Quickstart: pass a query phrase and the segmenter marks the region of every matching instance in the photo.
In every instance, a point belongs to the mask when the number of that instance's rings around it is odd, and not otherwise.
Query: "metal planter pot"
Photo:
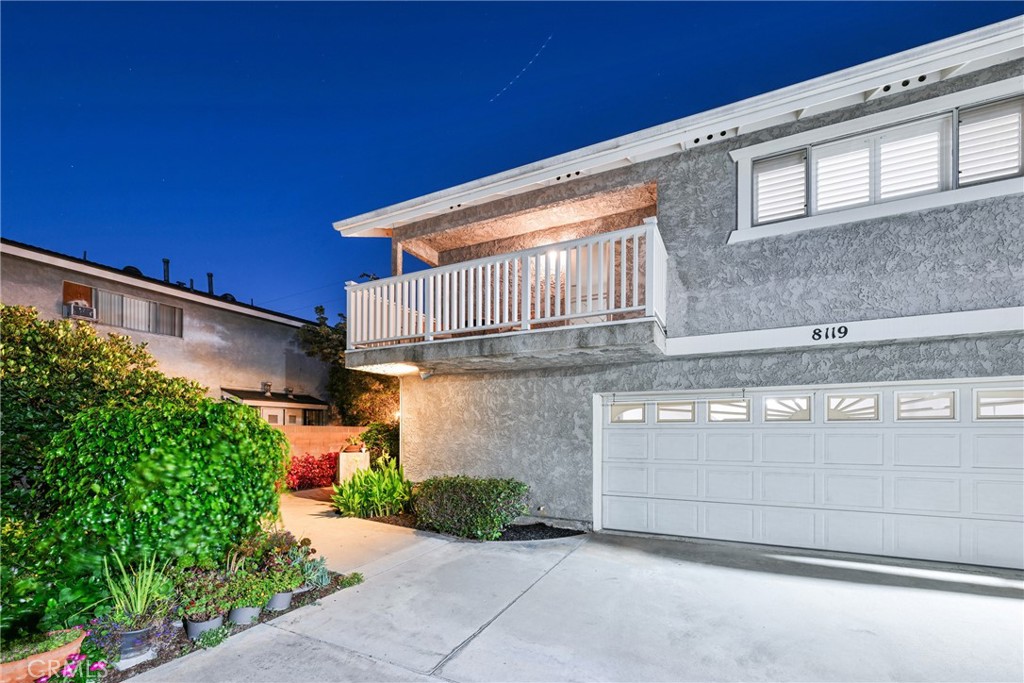
[[[283,592],[275,593],[270,599],[264,608],[270,611],[282,611],[288,609],[291,604],[293,594],[291,590]]]
[[[237,607],[231,609],[228,616],[228,621],[237,625],[248,625],[256,621],[262,611],[262,607]]]
[[[211,619],[200,622],[195,622],[185,619],[185,627],[187,636],[192,640],[196,640],[204,632],[218,628],[222,626],[224,621],[223,615],[219,615]]]

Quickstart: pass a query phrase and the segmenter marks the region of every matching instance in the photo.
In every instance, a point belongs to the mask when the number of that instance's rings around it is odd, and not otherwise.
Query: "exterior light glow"
[[[419,368],[414,365],[403,363],[387,363],[383,364],[379,364],[360,366],[354,369],[365,372],[395,376],[401,376],[414,374],[419,372]]]

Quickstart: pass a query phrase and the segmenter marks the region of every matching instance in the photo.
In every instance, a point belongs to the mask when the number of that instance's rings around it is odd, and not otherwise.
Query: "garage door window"
[[[680,422],[694,422],[696,414],[695,406],[695,402],[691,401],[682,401],[684,402],[661,403],[657,404],[657,423]]]
[[[646,423],[645,404],[641,403],[636,404],[615,404],[611,406],[610,419],[612,423]]]
[[[941,391],[939,392],[899,392],[895,393],[896,419],[900,421],[933,420],[956,420],[956,391]]]
[[[879,399],[879,394],[846,394],[842,395],[830,395],[826,397],[826,422],[843,422],[876,421],[880,420]]]
[[[977,390],[975,394],[976,419],[981,420],[1024,419],[1024,389],[1001,389],[999,390]]]
[[[811,422],[811,400],[809,396],[787,396],[785,397],[765,397],[764,402],[764,422]]]
[[[749,399],[729,399],[725,400],[708,400],[708,421],[714,423],[737,422],[750,422],[750,418],[751,412]]]

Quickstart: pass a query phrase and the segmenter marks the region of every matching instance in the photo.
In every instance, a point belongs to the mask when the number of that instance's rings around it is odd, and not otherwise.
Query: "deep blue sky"
[[[1017,3],[488,3],[1,3],[0,8],[0,135],[0,226],[3,236],[119,267],[132,264],[159,278],[162,256],[172,259],[172,278],[205,285],[205,272],[214,271],[218,291],[295,315],[312,316],[312,306],[322,302],[332,314],[343,309],[343,282],[365,272],[389,275],[388,240],[340,238],[331,222],[1002,20],[1021,12]],[[504,89],[545,45],[520,78]]]

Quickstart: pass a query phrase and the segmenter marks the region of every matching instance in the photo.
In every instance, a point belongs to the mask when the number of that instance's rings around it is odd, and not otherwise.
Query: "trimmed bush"
[[[414,501],[414,509],[421,528],[473,539],[494,540],[500,537],[503,530],[517,518],[527,512],[528,485],[513,479],[485,479],[462,476],[433,478],[425,481],[418,487]]]
[[[80,538],[94,551],[114,550],[131,561],[148,552],[167,559],[187,554],[220,557],[234,544],[259,530],[261,521],[276,516],[278,509],[277,483],[285,476],[287,442],[283,433],[267,424],[252,407],[203,399],[195,406],[154,404],[138,407],[104,407],[84,411],[75,418],[68,429],[56,436],[46,454],[45,475],[52,485],[49,494],[59,504],[51,522],[64,543]]]
[[[343,516],[364,518],[397,514],[406,510],[412,497],[412,484],[405,478],[403,469],[395,464],[394,460],[386,459],[380,469],[357,470],[351,479],[334,486],[335,493],[332,497],[332,502],[337,511]]]
[[[331,452],[316,456],[308,454],[291,458],[286,481],[287,487],[292,490],[300,490],[331,486],[334,482],[337,476],[338,461],[339,453]]]

